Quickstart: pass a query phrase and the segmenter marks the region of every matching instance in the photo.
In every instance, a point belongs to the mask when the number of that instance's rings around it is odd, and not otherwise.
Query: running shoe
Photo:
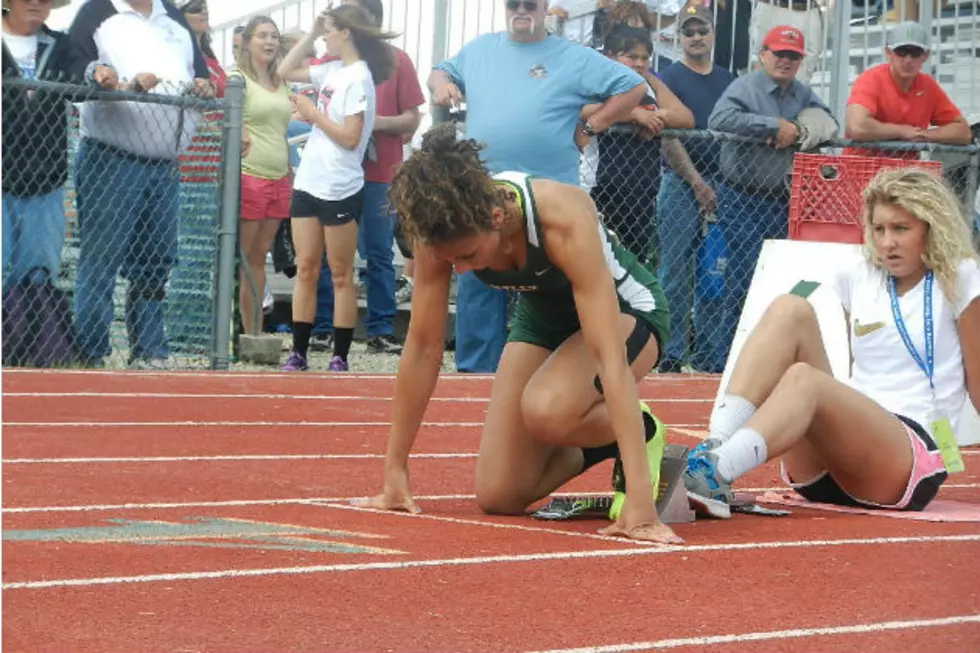
[[[654,415],[649,407],[645,402],[641,401],[640,406],[642,413],[646,443],[646,450],[652,485],[654,503],[658,498],[660,482],[660,473],[665,444],[666,426]],[[626,486],[625,477],[620,456],[617,454],[613,467],[612,478],[612,484],[614,492],[612,504],[608,514],[611,521],[617,520],[626,499]]]
[[[301,371],[305,371],[309,369],[307,359],[294,350],[290,355],[284,364],[280,368],[281,371],[290,372]]]
[[[731,518],[731,504],[733,495],[730,485],[721,478],[717,471],[718,455],[712,451],[718,446],[717,441],[706,440],[688,454],[687,469],[682,476],[690,505],[698,515],[722,519]]]
[[[328,371],[339,372],[345,372],[349,371],[349,366],[348,362],[339,356],[333,356],[330,361],[328,367]]]

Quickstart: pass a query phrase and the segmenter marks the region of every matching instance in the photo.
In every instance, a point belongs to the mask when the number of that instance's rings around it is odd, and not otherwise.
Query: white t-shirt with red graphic
[[[862,260],[834,271],[834,287],[850,320],[849,328],[853,366],[849,384],[891,412],[903,415],[926,427],[932,406],[932,395],[926,375],[908,352],[893,319],[886,272]],[[938,403],[948,417],[955,432],[967,397],[963,360],[957,321],[968,305],[980,295],[980,266],[976,260],[962,260],[956,268],[956,297],[951,301],[945,295],[936,279],[933,284],[934,376],[935,393]],[[924,362],[925,358],[924,301],[924,279],[899,298],[899,309],[912,342]]]
[[[338,201],[351,196],[364,186],[363,160],[374,125],[376,109],[375,86],[368,66],[362,60],[345,67],[341,61],[332,61],[324,64],[310,67],[311,82],[320,89],[317,100],[317,110],[335,123],[342,126],[347,116],[363,114],[364,128],[356,148],[352,151],[342,147],[314,125],[294,181],[294,188],[325,201]]]

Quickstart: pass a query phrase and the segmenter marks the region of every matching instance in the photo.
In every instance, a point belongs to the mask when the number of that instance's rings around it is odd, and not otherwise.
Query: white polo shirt
[[[145,16],[137,11],[125,0],[90,0],[80,10],[70,30],[72,45],[80,46],[92,60],[111,65],[116,70],[121,81],[132,81],[139,73],[152,73],[162,82],[149,93],[167,95],[181,95],[190,87],[195,76],[195,46],[191,33],[160,0],[153,0],[151,16]],[[81,112],[81,135],[136,155],[159,159],[175,159],[192,137],[199,112],[178,107],[134,102],[85,102]]]
[[[906,416],[928,429],[928,415],[932,409],[931,392],[926,375],[911,357],[896,327],[892,312],[886,273],[863,260],[835,271],[833,282],[844,309],[848,312],[851,350],[854,361],[850,384],[891,412]],[[957,265],[956,296],[952,301],[945,296],[937,279],[933,282],[934,382],[937,401],[948,417],[955,433],[967,397],[960,339],[956,321],[969,304],[980,295],[980,264],[975,260],[964,260]],[[921,358],[925,361],[924,310],[924,279],[897,300],[908,333]]]

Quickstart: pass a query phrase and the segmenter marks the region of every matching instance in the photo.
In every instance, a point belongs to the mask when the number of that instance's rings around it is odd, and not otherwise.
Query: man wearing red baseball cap
[[[761,68],[738,78],[729,85],[719,99],[708,120],[708,129],[754,138],[751,142],[722,141],[719,165],[722,180],[717,189],[717,217],[730,253],[725,285],[725,323],[729,331],[728,343],[733,336],[764,239],[786,238],[789,197],[789,177],[794,147],[800,138],[800,131],[795,123],[805,108],[824,112],[830,127],[827,139],[836,136],[835,122],[829,109],[807,84],[796,78],[805,54],[805,38],[799,28],[783,25],[771,29],[764,37],[759,57]]]
[[[825,19],[821,12],[821,5],[827,5],[826,0],[755,0],[753,4],[749,29],[753,52],[760,52],[765,45],[764,38],[771,34],[773,26],[791,27],[799,31],[805,41],[804,58],[796,78],[807,83],[816,71],[819,65],[819,57],[825,47],[824,38]]]

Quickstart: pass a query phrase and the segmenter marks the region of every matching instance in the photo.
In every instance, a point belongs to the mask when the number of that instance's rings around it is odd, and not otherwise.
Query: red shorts
[[[244,220],[286,219],[290,217],[290,206],[291,186],[289,176],[276,180],[265,179],[242,174],[240,185],[240,218]]]

